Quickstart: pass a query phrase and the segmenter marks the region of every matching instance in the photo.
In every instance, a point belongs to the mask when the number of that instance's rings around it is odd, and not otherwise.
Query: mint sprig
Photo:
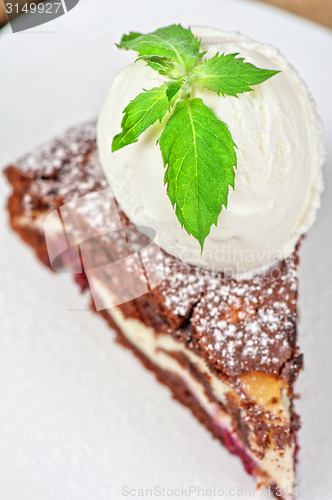
[[[235,170],[237,166],[236,147],[228,128],[200,98],[190,98],[193,86],[198,85],[218,94],[237,97],[238,94],[251,91],[253,86],[263,82],[279,71],[262,69],[244,61],[238,54],[217,54],[210,59],[203,60],[204,52],[200,52],[200,42],[191,32],[180,25],[172,25],[145,35],[135,32],[123,36],[118,47],[137,51],[139,59],[164,76],[165,83],[159,87],[143,91],[123,110],[124,116],[121,123],[122,131],[113,138],[112,147],[113,152],[138,140],[139,135],[152,125],[168,116],[167,120],[158,142],[161,150],[164,167],[166,168],[165,181],[167,192],[181,226],[199,242],[202,252],[205,240],[210,231],[212,224],[216,225],[223,206],[227,208],[229,185],[234,189]]]

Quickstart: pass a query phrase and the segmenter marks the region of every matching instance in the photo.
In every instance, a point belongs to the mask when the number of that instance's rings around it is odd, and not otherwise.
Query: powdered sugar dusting
[[[192,308],[200,299],[207,289],[215,289],[221,283],[221,273],[214,273],[208,270],[190,265],[164,252],[164,260],[165,278],[164,282],[160,285],[159,289],[164,298],[165,306],[172,311],[173,314],[185,317],[189,314]]]
[[[91,192],[109,188],[108,184],[103,174],[98,158],[95,139],[96,122],[90,122],[81,126],[70,129],[54,140],[38,148],[34,152],[23,157],[15,163],[15,167],[19,169],[22,176],[34,179],[24,196],[23,202],[25,209],[29,210],[48,207],[52,208]],[[41,197],[43,198],[43,207],[38,206],[36,201],[39,197],[39,205]]]
[[[281,367],[291,356],[295,346],[296,328],[296,297],[297,283],[295,255],[275,267],[280,273],[257,276],[251,280],[235,282],[234,280],[224,281],[221,286],[207,292],[195,307],[192,319],[192,323],[197,334],[192,336],[198,348],[204,351],[218,368],[231,375],[236,375],[253,370],[258,370],[278,374]]]

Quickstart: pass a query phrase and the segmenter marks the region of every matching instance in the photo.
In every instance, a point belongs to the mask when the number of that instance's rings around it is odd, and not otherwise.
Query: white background
[[[243,472],[238,459],[229,455],[191,416],[187,410],[171,400],[168,390],[156,383],[152,375],[144,370],[133,356],[112,342],[113,335],[102,320],[88,311],[85,298],[80,295],[68,275],[53,275],[37,263],[31,252],[9,231],[5,211],[1,209],[0,380],[0,500],[103,500],[123,498],[121,488],[126,485],[134,488],[160,486],[168,488],[195,485],[204,488],[222,488],[230,497],[231,489],[253,489],[253,480]],[[324,122],[328,159],[325,170],[326,188],[318,221],[305,241],[301,253],[300,284],[300,343],[305,355],[305,367],[297,386],[302,398],[295,403],[302,417],[303,427],[300,433],[300,460],[298,466],[299,499],[332,498],[331,466],[332,460],[331,410],[332,318],[331,214],[332,210],[332,152],[331,75],[332,43],[331,32],[310,23],[249,0],[149,1],[82,0],[71,12],[46,25],[16,35],[3,29],[0,39],[0,166],[5,164],[68,126],[97,115],[104,96],[115,73],[130,60],[131,55],[118,50],[114,45],[126,31],[150,31],[178,21],[186,25],[208,25],[229,31],[236,30],[279,47],[304,78],[316,100]],[[1,178],[1,197],[3,206],[9,190]],[[231,498],[246,498],[240,492]]]

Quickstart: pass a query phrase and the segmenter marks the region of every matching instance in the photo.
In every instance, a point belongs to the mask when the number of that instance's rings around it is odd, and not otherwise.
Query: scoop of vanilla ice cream
[[[164,182],[165,171],[159,146],[156,142],[164,125],[157,123],[139,137],[139,141],[111,154],[112,139],[121,129],[122,110],[144,89],[150,89],[163,83],[165,79],[142,61],[129,65],[116,76],[104,103],[98,120],[97,137],[100,158],[105,174],[122,209],[134,224],[152,228],[156,231],[160,246],[167,252],[189,263],[225,272],[238,277],[247,277],[260,271],[273,262],[288,257],[294,250],[297,242],[314,222],[323,186],[322,175],[324,152],[322,141],[322,129],[313,101],[298,74],[275,48],[254,41],[238,33],[227,33],[208,28],[192,28],[193,33],[202,40],[201,48],[207,51],[205,57],[210,58],[216,53],[239,53],[246,61],[267,69],[277,69],[281,72],[238,98],[227,96],[223,97],[197,87],[191,97],[200,97],[229,128],[237,147],[238,166],[236,170],[235,189],[230,188],[227,210],[223,208],[216,226],[212,226],[202,253],[198,242],[181,227],[169,200]]]

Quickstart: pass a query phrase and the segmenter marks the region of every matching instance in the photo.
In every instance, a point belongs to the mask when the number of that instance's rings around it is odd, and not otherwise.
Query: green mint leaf
[[[190,71],[197,63],[201,59],[203,55],[200,51],[200,41],[195,38],[190,29],[186,29],[179,25],[172,25],[167,27],[159,29],[154,32],[147,34],[131,33],[128,35],[124,35],[119,45],[120,48],[131,49],[138,52],[139,56],[159,56],[169,58],[186,72]]]
[[[237,54],[221,54],[217,53],[215,56],[202,62],[194,71],[196,76],[195,83],[215,92],[218,94],[235,96],[239,93],[247,92],[253,90],[250,86],[260,84],[280,71],[277,71],[258,68],[250,63],[245,63],[243,58],[236,58]]]
[[[165,184],[167,183],[167,192],[177,216],[182,226],[199,241],[202,251],[205,239],[209,233],[212,224],[216,224],[223,205],[227,208],[227,203],[229,186],[234,187],[234,168],[238,164],[234,148],[236,147],[226,124],[219,120],[211,109],[205,105],[201,99],[196,98],[191,100],[180,100],[177,104],[160,137],[159,142],[164,165],[167,169],[165,176]]]
[[[121,123],[122,131],[113,138],[112,147],[112,152],[116,151],[129,144],[137,142],[139,135],[156,122],[161,122],[163,118],[169,110],[170,104],[166,94],[168,87],[166,83],[160,87],[156,87],[150,90],[145,90],[132,101],[129,104],[123,111],[124,115]]]
[[[156,71],[165,76],[175,79],[181,78],[182,74],[181,68],[176,64],[168,57],[154,56],[146,56],[142,55],[136,60],[142,60],[145,62]]]
[[[142,35],[138,32],[130,32],[129,35],[123,35],[121,42],[130,42],[135,39]],[[118,47],[120,47],[120,44],[117,44]]]
[[[183,82],[182,80],[178,80],[176,81],[172,81],[168,82],[166,94],[169,101],[172,106],[180,95],[180,91],[182,87]]]

